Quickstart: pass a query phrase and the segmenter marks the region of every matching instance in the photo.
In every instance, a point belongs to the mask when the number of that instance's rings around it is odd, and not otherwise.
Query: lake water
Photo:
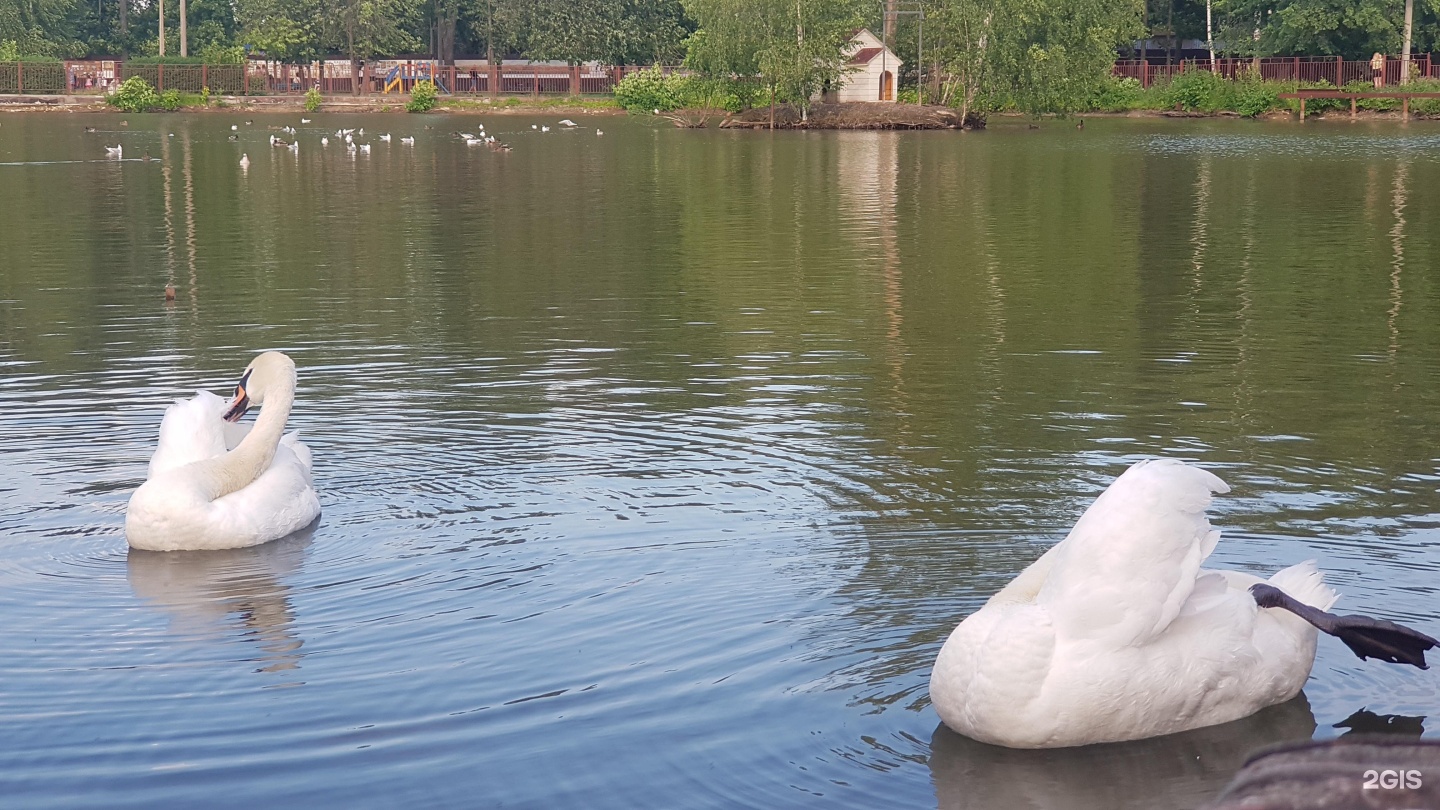
[[[1225,534],[1213,561],[1257,573],[1316,557],[1351,610],[1440,630],[1440,125],[1146,120],[1001,124],[984,133],[698,133],[605,116],[567,132],[554,118],[316,114],[295,155],[266,141],[299,115],[0,115],[0,690],[0,795],[18,807],[783,807],[1184,808],[1209,800],[1251,750],[1276,741],[1340,735],[1356,711],[1416,717],[1433,713],[1440,691],[1435,674],[1359,659],[1325,638],[1305,697],[1238,723],[1148,742],[1069,751],[1011,752],[972,743],[941,729],[926,696],[931,661],[949,630],[1068,529],[1085,505],[1132,460],[1158,455],[1200,461],[1233,485],[1213,511]],[[300,366],[301,395],[291,419],[313,449],[323,516],[312,532],[251,550],[168,555],[127,551],[122,528],[126,498],[143,479],[164,405],[201,388],[227,395],[247,362],[265,348],[288,351]],[[337,127],[363,127],[374,151],[350,158],[333,136]],[[450,133],[483,125],[514,151],[468,147]]]

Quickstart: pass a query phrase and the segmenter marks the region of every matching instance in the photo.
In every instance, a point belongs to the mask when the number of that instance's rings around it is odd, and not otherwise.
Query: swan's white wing
[[[1053,550],[1055,559],[1036,602],[1049,608],[1059,637],[1101,639],[1116,645],[1140,644],[1160,634],[1176,617],[1194,589],[1202,561],[1211,553],[1219,537],[1204,515],[1214,492],[1228,492],[1228,487],[1215,474],[1171,459],[1138,462],[1114,481],[1085,512],[1065,540]]]
[[[168,407],[162,420],[157,448],[151,459],[147,477],[152,478],[159,473],[205,459],[222,455],[227,449],[225,430],[228,424],[221,418],[227,407],[227,401],[210,392],[200,391],[189,400],[178,400]]]
[[[308,474],[312,469],[312,454],[307,445],[299,441],[299,431],[297,430],[284,435],[281,440],[281,446],[288,446],[295,455],[298,462]]]
[[[242,535],[275,539],[307,526],[319,515],[320,507],[311,479],[308,448],[296,441],[294,432],[286,436],[277,447],[271,466],[252,483],[240,490],[213,501],[211,520],[215,524]]]

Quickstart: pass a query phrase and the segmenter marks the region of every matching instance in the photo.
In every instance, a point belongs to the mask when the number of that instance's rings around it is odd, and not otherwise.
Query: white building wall
[[[882,71],[882,58],[877,57],[861,69],[846,76],[843,85],[838,89],[837,97],[840,102],[880,102],[881,73],[887,70],[893,77],[898,75],[900,64],[893,61],[886,62]]]
[[[898,91],[898,78],[902,64],[893,52],[886,48],[884,53],[878,54],[868,63],[843,77],[837,91],[837,100],[841,102],[880,102],[881,73],[888,71],[896,83],[891,85]],[[852,55],[865,48],[884,48],[880,39],[867,29],[861,29],[852,38],[846,51],[846,55]],[[895,100],[893,91],[891,101]]]

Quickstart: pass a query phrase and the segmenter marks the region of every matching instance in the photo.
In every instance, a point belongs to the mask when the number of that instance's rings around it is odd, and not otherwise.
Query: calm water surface
[[[23,807],[918,807],[1037,808],[1194,807],[1214,795],[1250,749],[1281,740],[1340,735],[1352,714],[1428,716],[1440,697],[1435,674],[1363,661],[1326,639],[1304,698],[1234,724],[1150,742],[1059,752],[1009,752],[972,743],[940,729],[925,692],[931,662],[948,630],[1062,534],[1101,487],[1136,458],[1164,455],[1202,462],[1235,488],[1217,503],[1218,563],[1257,572],[1318,557],[1349,608],[1440,631],[1440,274],[1440,129],[1435,126],[1098,121],[971,133],[689,133],[618,118],[586,119],[578,131],[531,131],[552,118],[316,115],[294,154],[267,146],[270,129],[300,116],[83,116],[0,115],[0,795]],[[257,351],[289,351],[302,370],[293,422],[313,449],[324,515],[312,532],[253,550],[171,555],[127,551],[122,512],[144,472],[164,405],[201,387],[224,394]],[[352,159],[320,134],[363,125],[374,152]],[[514,152],[468,148],[449,133],[483,124]],[[159,161],[105,161],[102,145],[117,143]]]

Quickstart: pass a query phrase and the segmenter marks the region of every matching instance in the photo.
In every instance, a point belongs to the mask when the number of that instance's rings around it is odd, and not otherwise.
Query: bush
[[[320,108],[323,99],[321,94],[317,88],[311,87],[305,94],[304,108],[306,112],[314,112]]]
[[[161,99],[150,84],[139,76],[133,76],[124,81],[113,95],[107,99],[110,104],[123,111],[130,112],[140,112],[158,105]]]
[[[735,113],[752,107],[761,88],[753,83],[691,75],[673,74],[666,77],[658,66],[628,75],[615,89],[615,100],[622,107],[633,113],[658,111],[667,112],[683,109],[704,110],[724,110]]]
[[[438,104],[438,95],[435,84],[428,80],[423,80],[416,83],[413,88],[411,98],[406,105],[406,109],[413,113],[421,113],[431,111]],[[308,92],[307,94],[307,106],[308,104]]]
[[[57,63],[62,61],[59,57],[25,53],[18,42],[14,40],[0,40],[0,62],[13,62],[22,61],[28,63]]]
[[[1278,94],[1285,90],[1285,86],[1277,82],[1267,82],[1252,71],[1247,71],[1235,81],[1235,111],[1243,116],[1252,118],[1281,106]]]
[[[126,59],[125,63],[131,65],[197,65],[206,63],[204,58],[199,56],[188,57],[168,56],[161,57],[157,56],[144,56]]]
[[[1234,108],[1235,96],[1234,83],[1207,70],[1194,69],[1181,72],[1162,90],[1161,97],[1167,107],[1195,111],[1213,112]]]
[[[1091,110],[1113,112],[1122,112],[1138,108],[1142,105],[1143,93],[1140,81],[1134,78],[1109,76],[1097,86],[1090,103]]]
[[[212,42],[201,49],[199,57],[200,61],[206,64],[242,64],[246,61],[244,47],[239,45],[231,46],[225,46],[217,42]]]
[[[182,105],[181,93],[178,90],[172,89],[165,91],[158,96],[158,106],[164,110],[173,112],[179,109]]]
[[[675,85],[667,79],[658,65],[649,69],[633,73],[625,77],[615,89],[615,96],[620,105],[631,112],[672,111],[680,108],[682,103],[675,93]]]

